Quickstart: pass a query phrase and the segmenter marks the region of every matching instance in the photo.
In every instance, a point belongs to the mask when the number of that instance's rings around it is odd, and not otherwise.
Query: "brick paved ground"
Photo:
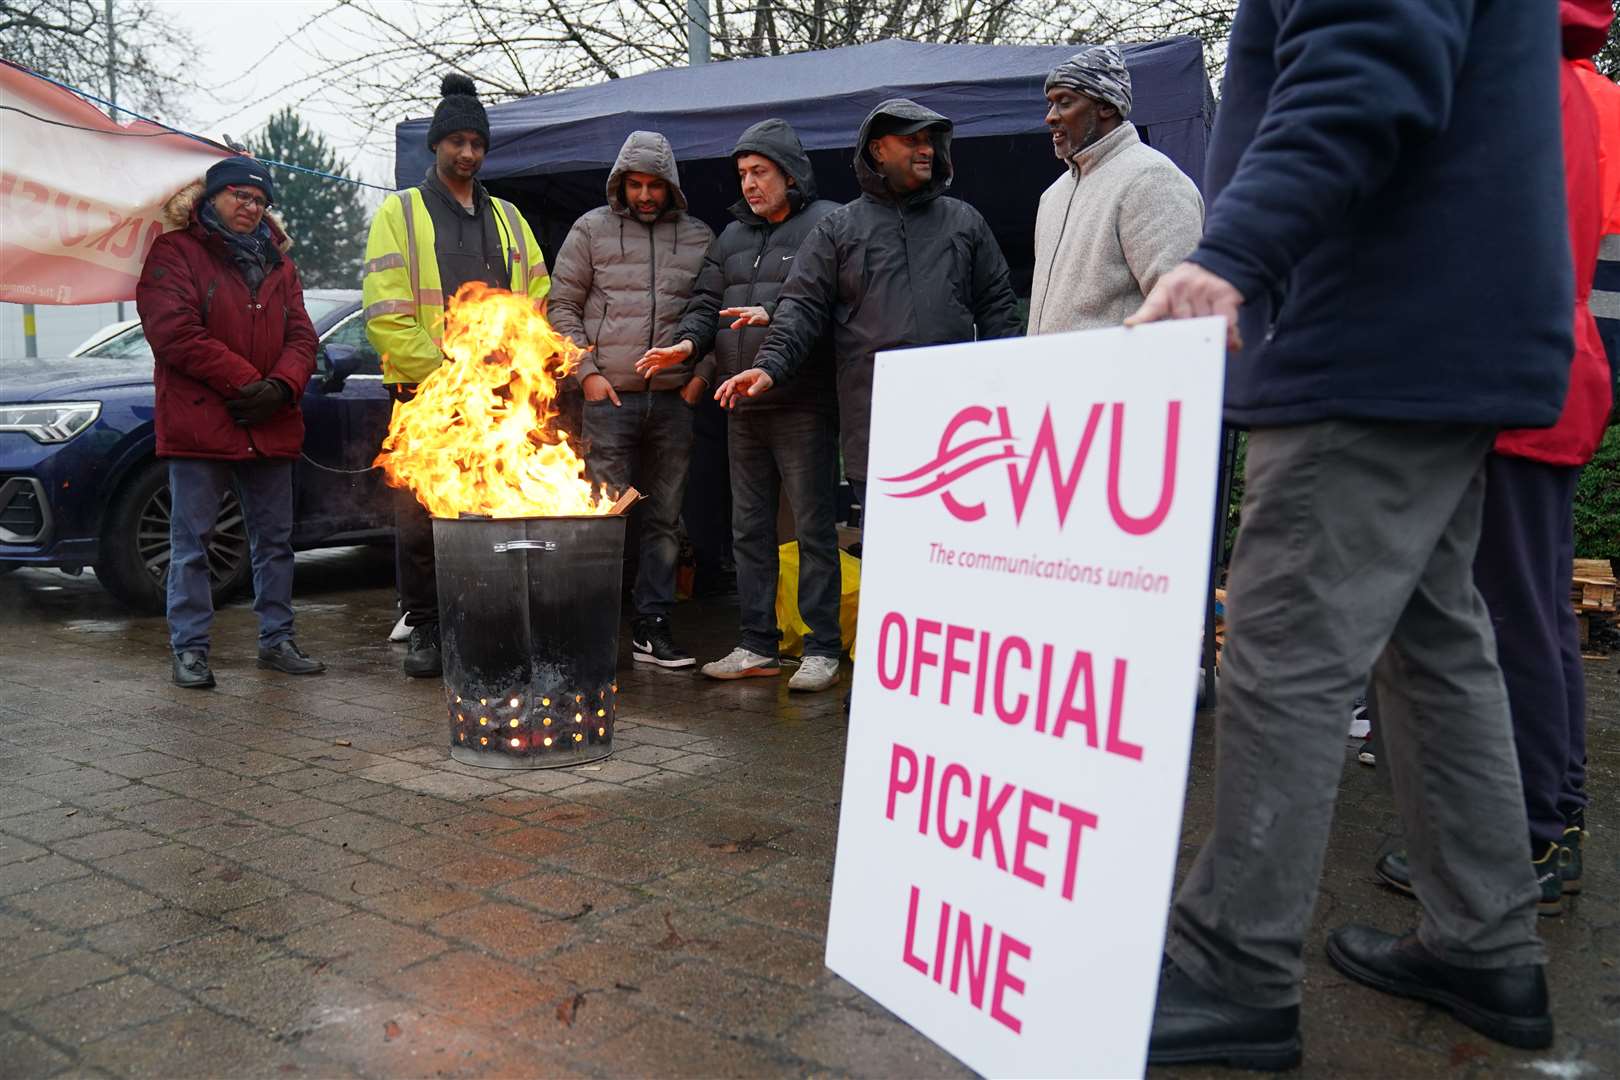
[[[438,686],[399,675],[400,647],[382,643],[392,618],[386,561],[364,552],[299,560],[300,638],[333,671],[298,681],[253,667],[251,613],[240,605],[219,617],[213,658],[221,686],[209,695],[169,686],[163,620],[128,618],[88,579],[25,571],[0,581],[0,1076],[283,1076],[966,1075],[961,1067],[821,966],[843,753],[841,695],[791,700],[776,682],[706,685],[689,675],[624,670],[616,753],[597,767],[527,773],[490,772],[448,762]],[[1612,805],[1595,808],[1586,895],[1564,920],[1544,920],[1561,1035],[1553,1051],[1533,1056],[1499,1049],[1429,1009],[1390,1001],[1339,978],[1320,957],[1325,930],[1350,919],[1399,930],[1414,916],[1410,904],[1373,884],[1370,863],[1398,837],[1378,775],[1349,761],[1310,955],[1304,1075],[1615,1075],[1620,1069],[1620,921]],[[1592,665],[1593,780],[1601,799],[1620,773],[1620,685],[1613,662]],[[1210,819],[1211,737],[1207,720],[1199,723],[1184,853]],[[705,657],[729,647],[732,611],[683,605],[677,623]]]

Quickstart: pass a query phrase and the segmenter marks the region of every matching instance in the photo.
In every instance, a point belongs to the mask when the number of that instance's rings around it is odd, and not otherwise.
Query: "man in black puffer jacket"
[[[845,472],[861,493],[865,484],[874,356],[881,351],[1020,335],[1016,298],[1003,254],[983,217],[969,204],[946,195],[953,173],[950,155],[952,124],[946,117],[906,99],[890,99],[877,106],[861,125],[853,167],[864,194],[832,214],[811,232],[794,261],[768,336],[751,368],[722,384],[715,396],[726,406],[786,384],[800,372],[829,326],[834,346]]]
[[[794,513],[800,553],[799,607],[810,629],[803,663],[788,685],[793,690],[824,690],[836,683],[842,645],[839,626],[840,574],[835,515],[837,472],[837,407],[830,347],[825,338],[811,344],[801,376],[776,393],[743,402],[730,420],[728,435],[733,506],[733,538],[742,620],[740,645],[725,657],[704,666],[703,673],[718,680],[777,675],[780,634],[775,611],[778,572],[777,519],[780,493],[785,488]],[[838,209],[838,203],[817,199],[811,162],[789,124],[771,118],[746,129],[733,151],[744,197],[729,209],[736,218],[710,246],[672,347],[649,349],[636,368],[645,377],[695,356],[706,357],[694,372],[712,384],[751,368],[801,244],[819,222]]]

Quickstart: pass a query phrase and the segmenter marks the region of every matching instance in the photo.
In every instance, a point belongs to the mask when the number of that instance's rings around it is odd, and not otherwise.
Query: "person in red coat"
[[[305,427],[298,402],[313,372],[317,336],[304,306],[300,275],[286,254],[286,234],[265,214],[275,194],[267,167],[248,157],[230,157],[210,167],[185,226],[158,237],[146,260],[136,292],[137,307],[155,359],[157,453],[168,460],[171,497],[171,555],[166,584],[174,683],[191,689],[215,686],[208,658],[213,609],[207,549],[225,491],[233,484],[239,492],[249,536],[259,630],[258,666],[293,674],[318,674],[325,666],[306,655],[293,640],[292,464],[301,452]]]
[[[1614,12],[1610,0],[1560,0],[1563,52],[1561,95],[1566,189],[1575,286],[1574,339],[1569,385],[1558,421],[1551,427],[1502,431],[1487,459],[1483,527],[1474,565],[1475,581],[1489,609],[1508,695],[1528,819],[1530,856],[1540,885],[1538,909],[1544,916],[1561,914],[1564,894],[1580,891],[1585,805],[1585,697],[1577,622],[1569,598],[1573,566],[1573,508],[1578,476],[1600,444],[1612,404],[1610,363],[1590,302],[1608,217],[1616,211],[1614,189],[1603,185],[1600,114],[1585,84],[1591,58],[1603,47]],[[1375,869],[1385,883],[1409,893],[1413,885],[1403,852],[1382,856]]]

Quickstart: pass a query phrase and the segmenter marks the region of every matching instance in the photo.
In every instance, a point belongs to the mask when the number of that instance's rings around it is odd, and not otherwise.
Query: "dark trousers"
[[[436,623],[439,619],[434,541],[432,519],[427,510],[408,489],[399,489],[395,491],[396,551],[396,583],[407,625],[412,627]]]
[[[686,487],[692,440],[692,410],[674,390],[638,392],[621,391],[619,407],[607,399],[584,403],[583,428],[585,438],[587,475],[593,484],[603,485],[614,495],[634,484],[641,493],[640,548],[633,602],[638,617],[668,616],[675,603],[675,572],[679,551],[679,520]]]
[[[837,476],[837,428],[831,417],[808,410],[755,410],[740,411],[731,418],[729,439],[733,509],[733,544],[741,612],[741,646],[759,655],[776,657],[781,635],[775,608],[779,572],[777,524],[780,495],[786,493],[794,515],[799,550],[798,607],[810,631],[803,648],[806,656],[838,657],[842,651],[839,618],[841,583],[835,508]]]
[[[1519,764],[1533,846],[1538,853],[1561,837],[1567,822],[1578,819],[1585,807],[1585,702],[1577,623],[1569,598],[1573,566],[1573,506],[1579,468],[1549,465],[1492,453],[1487,460],[1484,524],[1474,566],[1476,583],[1486,600],[1496,637],[1498,656],[1508,691]]]
[[[291,461],[222,461],[178,458],[169,460],[171,556],[166,579],[167,612],[172,650],[208,653],[213,609],[208,549],[216,531],[245,528],[248,536],[261,648],[270,648],[293,636],[292,590],[294,575],[294,556],[291,541],[293,517],[293,466]],[[221,502],[234,479],[240,497],[243,517],[239,522],[219,522]]]
[[[705,394],[693,409],[693,437],[688,482],[683,511],[686,533],[694,554],[698,590],[711,589],[731,556],[733,511],[728,446],[728,415],[711,397]]]

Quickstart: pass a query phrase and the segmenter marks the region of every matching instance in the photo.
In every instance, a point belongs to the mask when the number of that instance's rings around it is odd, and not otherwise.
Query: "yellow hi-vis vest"
[[[445,303],[434,244],[435,236],[431,218],[419,190],[412,187],[388,196],[372,221],[367,244],[363,280],[363,301],[367,337],[382,358],[383,382],[417,384],[440,365]],[[539,243],[518,210],[508,201],[491,197],[497,229],[510,273],[509,289],[541,301],[550,291],[550,279]]]

